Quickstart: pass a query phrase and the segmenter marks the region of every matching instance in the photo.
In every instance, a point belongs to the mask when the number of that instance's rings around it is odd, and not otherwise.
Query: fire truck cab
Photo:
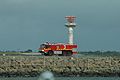
[[[76,47],[77,49],[77,45],[73,44],[74,45],[60,43],[52,44],[51,44],[47,42],[45,43],[40,45],[39,52],[43,54],[44,55],[50,56],[54,55],[67,56],[72,56],[70,55],[75,54],[78,52],[74,51],[75,49]]]

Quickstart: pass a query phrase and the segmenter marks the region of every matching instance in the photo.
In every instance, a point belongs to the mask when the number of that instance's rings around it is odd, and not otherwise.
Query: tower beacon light
[[[75,18],[77,17],[73,16],[67,16],[65,17],[67,21],[68,22],[64,25],[68,28],[69,42],[68,43],[72,45],[73,45],[73,37],[74,39],[73,34],[73,28],[76,27]]]

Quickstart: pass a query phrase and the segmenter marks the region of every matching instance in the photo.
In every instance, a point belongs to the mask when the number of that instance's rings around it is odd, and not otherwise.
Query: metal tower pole
[[[74,16],[67,16],[64,18],[66,18],[68,22],[67,22],[65,26],[68,28],[69,41],[68,43],[72,45],[73,45],[73,38],[74,40],[73,32],[73,28],[77,26],[76,25],[74,21],[76,17]]]

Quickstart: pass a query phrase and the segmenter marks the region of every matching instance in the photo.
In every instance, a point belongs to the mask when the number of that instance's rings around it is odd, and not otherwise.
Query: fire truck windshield
[[[40,46],[41,49],[45,48],[49,48],[51,46],[43,44],[41,45]]]
[[[41,45],[40,46],[41,49],[45,48],[45,44],[43,44]]]

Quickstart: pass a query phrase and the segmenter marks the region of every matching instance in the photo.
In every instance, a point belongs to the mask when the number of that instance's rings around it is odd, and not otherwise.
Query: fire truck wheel
[[[67,51],[67,56],[71,56],[72,55],[72,51]]]
[[[54,52],[52,51],[48,51],[48,55],[50,56],[54,55]]]
[[[66,52],[68,51],[62,51],[62,56],[66,56]]]

